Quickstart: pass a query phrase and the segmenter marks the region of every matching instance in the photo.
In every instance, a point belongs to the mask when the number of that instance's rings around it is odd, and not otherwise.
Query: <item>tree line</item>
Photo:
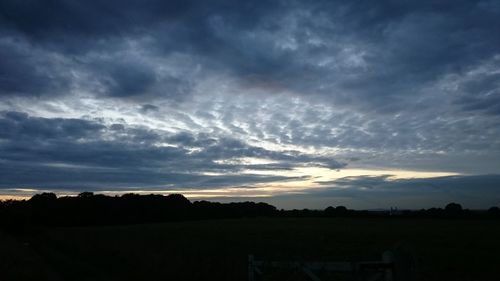
[[[393,209],[381,211],[368,211],[352,210],[343,206],[329,207],[323,210],[279,210],[270,204],[250,202],[226,203],[203,201],[190,201],[181,194],[161,195],[152,195],[126,194],[119,196],[110,196],[88,192],[84,192],[76,196],[68,196],[58,197],[53,193],[47,193],[37,194],[28,200],[14,200],[0,201],[0,218],[2,222],[1,226],[5,228],[21,228],[25,226],[73,226],[96,225],[131,224],[189,220],[254,217],[396,217],[411,218],[415,217],[438,218],[500,218],[500,208],[492,207],[487,210],[471,210],[463,209],[461,205],[456,203],[451,203],[442,208],[434,208],[418,210],[403,210]]]

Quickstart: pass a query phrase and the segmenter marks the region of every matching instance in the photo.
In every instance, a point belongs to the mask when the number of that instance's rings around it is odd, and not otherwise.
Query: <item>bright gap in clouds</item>
[[[419,171],[397,170],[377,170],[355,169],[344,169],[334,170],[325,168],[309,167],[295,168],[290,171],[262,171],[248,170],[243,172],[249,174],[276,175],[291,177],[304,177],[304,180],[295,180],[284,182],[274,182],[262,184],[256,184],[250,187],[234,187],[215,189],[195,191],[189,189],[177,190],[181,193],[185,194],[190,198],[231,197],[268,197],[291,194],[302,194],[307,193],[315,189],[324,189],[323,183],[330,183],[331,188],[345,188],[341,186],[335,187],[335,180],[349,177],[378,176],[388,176],[388,180],[415,179],[430,179],[440,177],[455,176],[459,175],[458,173],[446,172],[431,172]]]
[[[247,170],[242,172],[242,174],[279,175],[277,176],[305,178],[302,180],[294,180],[283,182],[279,181],[259,184],[259,183],[246,186],[230,186],[218,188],[198,189],[192,187],[184,188],[168,188],[163,191],[157,189],[153,190],[128,188],[125,192],[117,190],[111,191],[102,190],[99,193],[110,195],[119,195],[131,192],[141,194],[165,194],[180,193],[192,200],[205,200],[225,198],[231,198],[235,199],[242,198],[271,198],[276,196],[308,194],[316,189],[324,189],[324,183],[328,183],[332,189],[341,188],[349,188],[342,186],[335,186],[335,181],[340,179],[354,177],[382,177],[387,176],[388,181],[395,180],[428,179],[460,175],[457,173],[445,172],[441,172],[398,170],[388,170],[346,169],[333,170],[325,168],[311,167],[303,167],[285,171],[269,171]],[[16,199],[26,199],[36,193],[42,191],[35,189],[14,189],[10,191],[20,193],[16,195],[4,195],[0,196],[1,200]],[[239,163],[244,162],[255,164],[269,164],[274,162],[265,159],[247,158],[245,159],[233,160]],[[74,196],[78,194],[74,192],[63,192],[59,194],[62,195]],[[223,175],[218,173],[206,173],[209,175]]]

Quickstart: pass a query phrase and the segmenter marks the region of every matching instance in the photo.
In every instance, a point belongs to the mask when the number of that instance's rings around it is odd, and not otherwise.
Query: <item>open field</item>
[[[0,235],[0,257],[3,280],[247,280],[247,255],[251,253],[262,259],[292,259],[346,261],[353,260],[377,260],[384,250],[401,247],[413,254],[417,260],[419,280],[500,280],[500,221],[484,220],[403,219],[305,218],[259,218],[249,219],[192,221],[158,224],[98,227],[51,228],[32,229],[22,236]]]

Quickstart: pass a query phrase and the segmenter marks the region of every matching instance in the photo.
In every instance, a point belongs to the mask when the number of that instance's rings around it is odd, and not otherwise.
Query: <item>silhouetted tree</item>
[[[494,206],[490,208],[489,208],[487,212],[489,216],[498,217],[500,217],[500,208],[495,206]]]
[[[328,207],[327,207],[324,211],[327,216],[332,216],[336,214],[335,209],[334,207],[330,206]]]
[[[452,202],[452,203],[447,204],[445,208],[445,211],[450,212],[461,212],[463,209],[461,205],[457,203]]]
[[[52,225],[56,222],[58,217],[57,206],[57,198],[56,194],[52,193],[43,193],[41,194],[37,194],[30,198],[28,202],[29,204],[29,210],[31,214],[29,218],[33,223],[47,225]]]
[[[347,214],[348,210],[345,206],[337,206],[335,209],[335,210],[337,213],[338,214]]]
[[[83,198],[90,198],[94,196],[94,193],[92,192],[80,192],[82,193],[78,194],[78,197]]]
[[[344,206],[339,206],[335,207],[329,206],[324,211],[325,215],[328,216],[346,216],[348,213],[348,209]]]
[[[29,201],[32,203],[39,204],[50,204],[56,201],[57,199],[57,197],[55,193],[47,193],[46,192],[39,194],[35,194],[35,195],[31,197]]]
[[[444,210],[446,215],[448,216],[455,217],[462,215],[463,211],[463,209],[461,205],[453,202],[446,205]]]
[[[58,197],[53,193],[36,194],[29,201],[0,201],[0,227],[14,229],[24,229],[24,225],[57,225],[61,226],[80,225],[102,225],[157,222],[181,220],[225,218],[257,217],[261,216],[270,217],[274,216],[295,217],[379,217],[388,216],[390,212],[362,211],[348,210],[345,206],[329,207],[322,211],[309,209],[277,211],[275,207],[266,203],[245,202],[231,203],[223,203],[203,201],[196,201],[192,203],[181,194],[161,195],[142,195],[130,193],[119,196],[109,196],[87,192],[83,192],[76,196],[68,196]],[[456,218],[500,218],[500,208],[492,207],[487,211],[479,212],[463,210],[461,205],[454,203],[450,203],[443,209],[437,208],[415,211],[407,211],[396,214],[403,217]]]

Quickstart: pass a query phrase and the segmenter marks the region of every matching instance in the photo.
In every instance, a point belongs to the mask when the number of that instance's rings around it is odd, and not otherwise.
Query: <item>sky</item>
[[[493,0],[352,1],[344,0],[312,1],[239,1],[225,0],[173,1],[145,0],[141,1],[3,0],[0,4],[0,198],[22,198],[44,191],[70,196],[85,191],[115,195],[131,192],[168,194],[181,193],[193,200],[234,201],[264,201],[281,208],[322,208],[341,205],[356,209],[441,207],[450,202],[457,202],[468,208],[486,208],[500,204],[500,2]]]

